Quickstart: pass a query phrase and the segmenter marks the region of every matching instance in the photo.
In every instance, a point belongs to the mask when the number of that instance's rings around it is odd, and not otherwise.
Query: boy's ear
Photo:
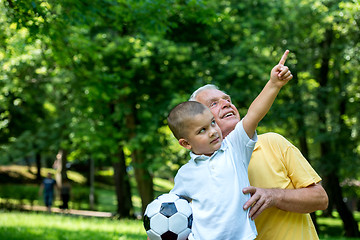
[[[187,140],[183,138],[180,138],[178,141],[181,146],[187,149],[191,150],[191,146]]]

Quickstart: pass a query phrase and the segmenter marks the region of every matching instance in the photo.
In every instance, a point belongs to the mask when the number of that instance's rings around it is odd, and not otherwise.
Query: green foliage
[[[0,197],[2,200],[1,202],[5,204],[5,207],[7,207],[6,205],[10,203],[9,201],[10,199],[15,200],[17,200],[17,203],[21,205],[24,204],[28,204],[33,205],[35,201],[40,197],[38,197],[39,187],[37,186],[31,185],[25,186],[27,185],[1,185],[0,188]]]
[[[166,114],[177,103],[187,100],[192,91],[207,83],[216,84],[231,95],[242,116],[246,114],[247,108],[268,80],[270,71],[277,63],[285,49],[291,50],[287,63],[295,77],[280,93],[272,109],[260,125],[259,131],[280,131],[304,152],[322,176],[335,170],[342,181],[345,177],[358,179],[360,146],[358,105],[360,100],[359,67],[359,2],[347,0],[339,1],[302,0],[270,1],[195,0],[113,1],[96,0],[87,2],[75,1],[2,1],[4,11],[0,11],[0,155],[0,164],[12,163],[39,154],[53,158],[60,148],[69,151],[69,161],[86,161],[91,158],[99,165],[118,161],[119,155],[125,148],[128,168],[144,169],[154,175],[171,178],[187,158],[187,152],[178,147],[166,126]],[[325,143],[331,149],[325,154],[321,150],[320,145]],[[304,139],[309,151],[305,152]]]
[[[89,188],[79,187],[73,187],[71,193],[71,200],[73,203],[72,207],[76,208],[77,209],[86,209],[86,207],[84,207],[84,203],[87,207],[89,203],[89,198],[90,190]],[[98,195],[95,190],[94,195],[94,204],[97,204],[98,202]]]

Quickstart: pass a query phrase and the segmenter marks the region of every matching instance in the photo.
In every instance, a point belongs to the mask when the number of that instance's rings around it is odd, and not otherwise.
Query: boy
[[[222,134],[209,108],[197,102],[185,102],[178,105],[170,112],[168,119],[169,126],[174,135],[178,140],[180,145],[190,150],[191,160],[180,168],[175,178],[175,185],[171,192],[185,197],[192,200],[192,205],[194,221],[189,239],[227,239],[231,240],[238,239],[254,239],[257,235],[254,222],[248,216],[248,211],[244,211],[242,207],[249,197],[240,191],[249,184],[247,169],[251,155],[257,139],[256,128],[259,122],[267,113],[279,91],[292,77],[291,72],[280,63],[272,69],[270,79],[260,94],[251,105],[246,116],[237,124],[235,129],[223,140]],[[227,108],[223,108],[222,118],[233,118],[233,112]],[[222,99],[211,104],[224,104],[229,99]],[[280,62],[285,62],[288,52],[286,51]]]

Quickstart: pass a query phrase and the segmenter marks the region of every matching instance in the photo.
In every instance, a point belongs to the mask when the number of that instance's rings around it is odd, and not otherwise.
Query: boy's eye
[[[214,120],[212,120],[211,124],[212,126],[216,126],[216,121]]]
[[[205,128],[203,128],[198,132],[201,133],[205,132]]]

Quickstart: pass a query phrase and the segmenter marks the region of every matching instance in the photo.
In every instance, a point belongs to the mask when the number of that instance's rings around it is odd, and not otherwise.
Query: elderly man
[[[249,217],[255,220],[258,232],[258,239],[267,239],[271,240],[278,239],[284,240],[305,239],[303,240],[319,239],[309,213],[319,210],[327,209],[328,199],[326,192],[319,183],[321,179],[296,147],[279,134],[271,133],[258,135],[258,141],[255,146],[248,169],[249,178],[251,186],[243,189],[244,194],[250,193],[252,197],[244,206],[244,209],[251,207]],[[234,128],[236,123],[240,121],[240,116],[236,107],[232,104],[230,96],[221,91],[215,85],[205,85],[194,92],[190,99],[200,102],[209,107],[225,138]]]

